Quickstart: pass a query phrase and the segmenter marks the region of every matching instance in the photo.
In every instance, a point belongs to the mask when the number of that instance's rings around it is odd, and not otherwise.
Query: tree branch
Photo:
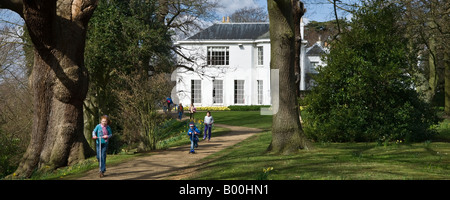
[[[8,9],[13,11],[17,13],[23,18],[23,0],[2,0],[0,3],[0,8]]]
[[[342,10],[347,12],[351,13],[353,12],[349,10],[337,5],[335,2],[337,2],[335,0],[331,1],[333,0],[326,0],[332,4],[334,4],[334,6]],[[343,3],[339,0],[340,3],[345,5],[348,6],[350,5],[346,4]],[[353,6],[355,6],[354,4]]]
[[[189,67],[185,65],[179,65],[181,64],[175,66],[178,68],[183,68],[189,71],[190,71],[194,72],[195,70],[191,67]]]
[[[85,24],[87,24],[97,6],[98,2],[98,0],[86,0],[84,1],[73,1],[72,6],[72,16],[73,20],[80,21]]]
[[[193,60],[189,58],[181,52],[179,51],[178,51],[177,47],[173,46],[175,47],[171,47],[171,48],[175,53],[183,58],[188,61],[194,63],[194,62]]]
[[[334,13],[336,21],[338,32],[334,37],[334,40],[341,41],[338,38],[338,37],[341,33],[341,30],[338,16],[337,11],[337,6],[338,8],[336,1],[338,0],[333,0]]]

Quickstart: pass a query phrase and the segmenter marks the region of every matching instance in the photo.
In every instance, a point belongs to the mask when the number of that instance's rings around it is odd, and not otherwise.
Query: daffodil
[[[267,168],[263,168],[263,172],[266,173],[271,171],[272,169],[273,171],[273,167],[269,167],[266,169]]]

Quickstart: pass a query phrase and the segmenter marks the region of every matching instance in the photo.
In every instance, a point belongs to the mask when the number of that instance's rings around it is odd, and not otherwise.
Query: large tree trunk
[[[30,82],[34,93],[34,110],[32,134],[30,143],[15,173],[16,176],[29,177],[35,169],[42,170],[49,170],[64,166],[73,164],[89,156],[94,155],[94,151],[90,148],[83,134],[83,104],[88,88],[88,75],[84,63],[84,52],[87,24],[97,4],[97,0],[23,0],[23,13],[18,12],[24,19],[28,29],[35,48],[34,64]]]
[[[448,50],[445,50],[444,54],[444,58],[445,74],[444,73],[445,85],[444,89],[445,91],[445,106],[444,110],[446,115],[450,116],[450,58]]]
[[[295,40],[291,0],[268,0],[268,8],[270,23],[271,55],[271,69],[279,69],[279,102],[271,102],[278,103],[278,112],[273,116],[272,135],[272,141],[268,150],[279,153],[288,153],[296,151],[300,149],[308,148],[307,142],[304,136],[299,119],[297,101],[294,67]]]

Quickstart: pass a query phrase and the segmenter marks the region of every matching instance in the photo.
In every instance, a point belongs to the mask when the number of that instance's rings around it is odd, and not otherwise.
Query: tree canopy
[[[379,141],[404,140],[412,141],[428,139],[433,133],[429,126],[437,123],[437,117],[430,105],[422,101],[415,90],[411,77],[407,72],[410,66],[416,64],[415,60],[408,57],[407,40],[404,36],[405,30],[400,27],[400,15],[403,8],[397,4],[376,0],[366,2],[362,8],[354,12],[354,16],[338,39],[332,42],[330,52],[326,59],[328,66],[318,68],[319,74],[314,78],[317,85],[306,99],[307,105],[306,113],[304,117],[306,134],[317,141],[334,141],[338,142],[355,141]]]

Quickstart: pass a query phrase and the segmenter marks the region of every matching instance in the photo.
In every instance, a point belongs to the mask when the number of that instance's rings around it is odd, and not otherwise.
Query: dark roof
[[[325,51],[320,45],[316,43],[316,44],[313,45],[306,53],[306,55],[311,56],[319,56],[323,54],[324,52],[325,54]]]
[[[200,32],[188,38],[187,40],[247,40],[264,39],[269,38],[269,23],[218,23],[220,24],[215,24]]]

